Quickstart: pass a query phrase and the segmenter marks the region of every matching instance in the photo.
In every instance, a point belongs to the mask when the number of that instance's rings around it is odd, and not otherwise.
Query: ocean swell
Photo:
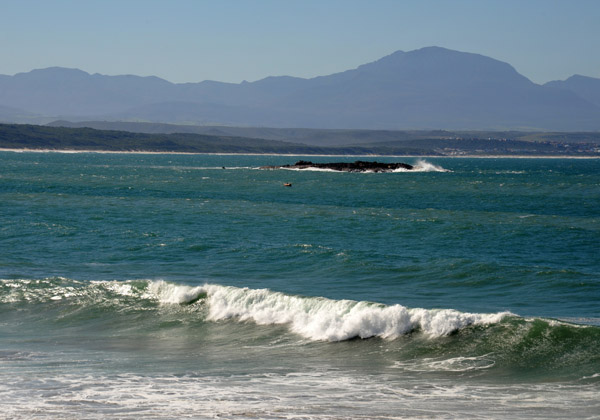
[[[387,341],[378,345],[398,352],[395,367],[409,371],[479,372],[491,370],[510,374],[561,375],[583,378],[588,382],[597,382],[599,357],[600,329],[595,325],[577,324],[551,319],[520,317],[509,312],[491,313],[468,313],[450,309],[408,308],[399,304],[387,305],[379,303],[291,295],[266,289],[242,288],[215,284],[185,285],[158,280],[104,281],[80,281],[59,277],[43,279],[0,279],[0,320],[25,324],[29,330],[48,329],[60,332],[64,327],[88,331],[101,325],[103,333],[112,336],[129,335],[134,324],[144,338],[152,339],[159,330],[168,335],[182,333],[202,336],[206,330],[231,331],[231,340],[238,341],[240,323],[281,326],[272,332],[278,334],[284,329],[311,342],[337,342],[359,338],[377,337]],[[394,339],[406,337],[398,349],[394,344]],[[260,330],[242,326],[251,335]]]
[[[203,297],[208,307],[208,320],[215,321],[234,319],[241,321],[250,321],[260,325],[281,324],[289,325],[290,330],[308,339],[326,341],[341,341],[358,337],[363,338],[377,337],[389,339],[393,339],[414,331],[419,331],[431,337],[445,336],[469,325],[485,325],[499,322],[511,313],[481,314],[465,313],[450,309],[432,310],[416,308],[410,309],[398,304],[389,306],[370,302],[345,300],[334,300],[318,297],[307,297],[293,296],[264,289],[237,288],[210,284],[198,287],[180,286],[159,281],[150,283],[149,288],[163,304],[179,304],[193,302]]]
[[[364,301],[336,300],[319,297],[307,297],[290,295],[265,289],[255,289],[209,284],[198,286],[181,285],[160,280],[116,282],[108,281],[81,282],[63,278],[54,278],[42,280],[1,280],[0,304],[29,304],[54,302],[76,308],[103,308],[118,311],[132,311],[149,309],[153,302],[163,305],[201,305],[208,321],[232,320],[242,322],[251,322],[261,325],[287,325],[291,331],[311,340],[328,341],[341,341],[358,337],[363,338],[377,337],[391,339],[413,332],[420,332],[430,337],[446,336],[470,325],[486,325],[498,323],[511,314],[507,312],[485,314],[460,312],[452,309],[434,309],[408,308],[399,304],[387,305]]]
[[[43,320],[69,318],[73,323],[98,317],[127,316],[143,313],[149,321],[154,317],[162,318],[171,314],[184,321],[231,322],[250,322],[259,325],[282,325],[292,332],[312,341],[341,341],[350,339],[375,337],[393,339],[413,333],[430,340],[458,333],[482,344],[484,353],[506,347],[515,353],[510,357],[521,360],[527,354],[537,355],[546,351],[555,352],[557,357],[575,352],[589,355],[589,350],[597,346],[600,330],[597,326],[537,318],[523,318],[507,312],[491,313],[470,313],[449,309],[408,308],[400,304],[386,305],[367,301],[337,300],[320,297],[296,296],[264,289],[243,288],[213,284],[191,286],[157,280],[105,281],[80,281],[59,277],[40,279],[0,279],[0,311],[6,314],[29,313]],[[470,326],[486,326],[481,330],[466,329]]]

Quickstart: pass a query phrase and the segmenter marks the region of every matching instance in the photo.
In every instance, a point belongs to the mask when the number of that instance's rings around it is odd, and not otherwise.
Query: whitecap
[[[438,337],[448,335],[469,325],[484,325],[500,322],[509,312],[490,314],[465,313],[450,309],[434,310],[416,308],[410,309],[398,304],[389,306],[365,301],[335,300],[318,297],[304,297],[288,295],[266,289],[240,288],[216,285],[205,285],[200,287],[178,286],[162,282],[152,282],[149,289],[160,297],[162,303],[183,303],[196,300],[202,293],[206,293],[206,303],[208,310],[208,320],[213,321],[232,319],[244,322],[250,321],[260,325],[279,324],[287,324],[290,330],[308,339],[323,341],[341,341],[357,337],[364,338],[376,337],[393,339],[416,330],[430,337]]]
[[[426,160],[419,159],[413,166],[412,170],[408,171],[404,169],[397,170],[394,172],[451,172],[451,171],[440,166],[426,161]]]

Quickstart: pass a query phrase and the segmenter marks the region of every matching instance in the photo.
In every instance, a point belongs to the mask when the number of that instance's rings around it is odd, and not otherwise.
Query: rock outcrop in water
[[[385,163],[373,161],[338,162],[330,163],[315,163],[308,161],[301,160],[292,165],[266,166],[261,167],[261,169],[314,169],[327,169],[336,171],[351,172],[391,172],[399,169],[410,170],[414,168],[413,166],[405,163]]]

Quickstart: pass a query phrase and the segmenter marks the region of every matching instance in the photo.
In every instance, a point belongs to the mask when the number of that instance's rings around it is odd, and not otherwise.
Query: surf
[[[508,311],[493,313],[477,313],[463,312],[449,308],[431,309],[406,307],[399,303],[388,305],[376,302],[343,299],[339,300],[316,296],[293,295],[267,289],[257,289],[207,283],[194,286],[159,280],[97,281],[79,281],[62,277],[42,279],[0,279],[0,305],[15,305],[21,309],[37,305],[41,306],[52,302],[56,305],[89,307],[111,307],[116,311],[133,310],[150,307],[169,306],[182,308],[195,305],[204,307],[206,322],[250,322],[260,325],[285,325],[291,331],[309,340],[334,342],[360,338],[364,339],[375,337],[392,340],[404,335],[419,333],[430,338],[449,336],[471,326],[489,326],[516,322],[532,324],[542,322],[553,328],[599,328],[588,319],[578,325],[575,319],[566,321],[537,318],[523,318]]]
[[[166,346],[190,339],[193,346],[206,347],[235,354],[253,349],[259,353],[276,351],[280,347],[300,356],[307,346],[322,346],[323,357],[337,359],[337,346],[351,357],[361,360],[368,357],[401,372],[435,372],[446,375],[461,374],[530,379],[560,378],[598,384],[600,326],[580,324],[555,319],[527,318],[509,312],[471,313],[448,308],[410,308],[403,305],[289,294],[272,290],[214,284],[189,285],[161,280],[83,281],[55,277],[44,279],[0,279],[0,316],[7,325],[22,325],[20,334],[36,336],[40,331],[52,331],[53,336],[60,337],[67,332],[79,331],[80,335],[104,343],[125,341],[144,342],[151,346]]]

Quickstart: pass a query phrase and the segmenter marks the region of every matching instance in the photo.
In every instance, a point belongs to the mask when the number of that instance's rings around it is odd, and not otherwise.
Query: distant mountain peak
[[[119,75],[110,76],[62,67],[51,67],[0,78],[0,106],[14,108],[49,119],[64,119],[131,120],[148,122],[287,127],[391,129],[441,128],[452,129],[522,129],[599,130],[600,124],[600,80],[576,75],[563,82],[537,85],[517,72],[510,64],[479,54],[457,51],[437,46],[431,46],[409,51],[398,50],[375,61],[338,73],[306,79],[288,76],[270,76],[254,82],[230,83],[207,81],[196,83],[172,83],[154,76]],[[17,112],[4,108],[0,115],[9,120]]]
[[[595,83],[600,83],[600,79],[588,76],[581,75],[579,74],[575,74],[568,78],[567,80],[585,81],[589,81]]]
[[[19,78],[54,78],[58,77],[63,78],[72,77],[76,77],[80,78],[89,76],[89,73],[79,69],[75,68],[68,68],[62,67],[55,66],[51,67],[37,69],[34,69],[28,72],[17,73],[14,77]]]
[[[543,86],[569,91],[583,98],[600,109],[600,79],[576,74],[563,81],[558,80],[549,82]]]
[[[523,86],[534,84],[528,79],[519,73],[509,64],[480,54],[457,51],[435,46],[432,46],[406,52],[399,50],[370,63],[359,66],[356,70],[373,73],[382,79],[404,80],[405,83],[430,83],[439,84],[448,83],[457,86],[465,86],[471,84],[479,84],[494,81],[502,83],[515,83]]]

